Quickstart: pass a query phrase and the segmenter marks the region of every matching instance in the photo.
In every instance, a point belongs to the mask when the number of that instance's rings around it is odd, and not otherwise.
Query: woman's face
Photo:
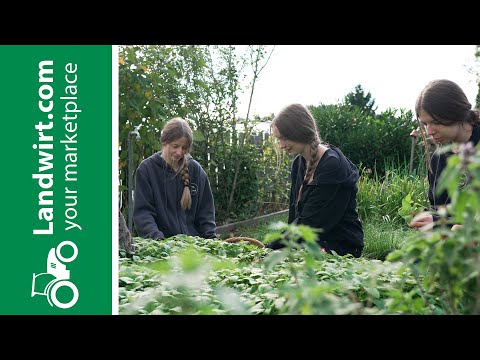
[[[176,140],[168,144],[164,144],[162,148],[162,157],[170,164],[174,164],[181,160],[188,150],[188,142],[186,136]]]
[[[279,144],[280,149],[284,149],[286,151],[288,155],[292,155],[303,154],[307,145],[305,144],[286,139],[285,137],[281,136],[276,126],[274,124],[272,127],[272,131],[274,136],[278,142]]]
[[[428,136],[429,136],[438,144],[442,145],[447,144],[453,142],[458,142],[461,140],[459,139],[461,132],[461,123],[454,123],[449,125],[441,124],[437,122],[427,113],[422,110],[419,114],[418,118],[425,127]]]

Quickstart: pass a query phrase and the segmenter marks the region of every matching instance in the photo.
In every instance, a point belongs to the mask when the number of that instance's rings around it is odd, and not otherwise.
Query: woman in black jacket
[[[272,122],[272,131],[279,143],[280,148],[285,150],[290,155],[296,155],[292,165],[289,216],[288,223],[303,224],[320,230],[318,236],[317,243],[328,252],[334,251],[339,255],[351,254],[355,257],[360,257],[364,246],[363,229],[357,213],[358,169],[337,147],[321,143],[314,117],[305,106],[298,104],[292,104],[282,109]],[[276,249],[283,247],[282,240],[277,240],[267,245],[271,248]]]
[[[420,130],[424,143],[427,144],[427,137],[431,138],[438,145],[446,145],[452,143],[466,143],[471,142],[475,147],[478,143],[480,138],[480,124],[479,111],[473,108],[462,89],[455,83],[449,80],[441,79],[432,81],[423,89],[417,99],[415,108]],[[430,158],[428,149],[426,144],[429,190],[428,195],[431,209],[414,218],[410,226],[417,229],[430,229],[438,218],[437,211],[439,207],[451,203],[446,190],[438,195],[436,189],[440,175],[446,166],[448,158],[454,153],[450,152],[441,153],[438,147]],[[460,186],[466,186],[466,180]]]

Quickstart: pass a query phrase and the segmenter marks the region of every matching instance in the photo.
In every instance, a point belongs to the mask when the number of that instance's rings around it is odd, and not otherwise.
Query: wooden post
[[[410,133],[411,139],[411,153],[409,167],[409,175],[411,175],[413,170],[413,164],[415,148],[416,141],[417,135],[418,137],[417,129],[415,129]]]

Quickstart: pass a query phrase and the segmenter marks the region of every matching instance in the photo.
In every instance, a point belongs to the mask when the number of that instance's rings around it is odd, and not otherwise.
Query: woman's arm
[[[150,182],[148,178],[141,168],[138,168],[136,172],[135,181],[136,179],[134,197],[134,209],[133,218],[138,235],[144,238],[159,239],[164,239],[165,237],[162,231],[160,231],[155,221],[156,211],[153,198],[153,191]]]

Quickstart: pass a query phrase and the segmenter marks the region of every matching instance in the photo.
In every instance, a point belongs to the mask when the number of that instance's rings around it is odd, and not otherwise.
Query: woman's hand
[[[412,220],[409,225],[409,226],[418,230],[423,231],[429,230],[433,228],[433,216],[428,212],[424,211],[416,215]]]

